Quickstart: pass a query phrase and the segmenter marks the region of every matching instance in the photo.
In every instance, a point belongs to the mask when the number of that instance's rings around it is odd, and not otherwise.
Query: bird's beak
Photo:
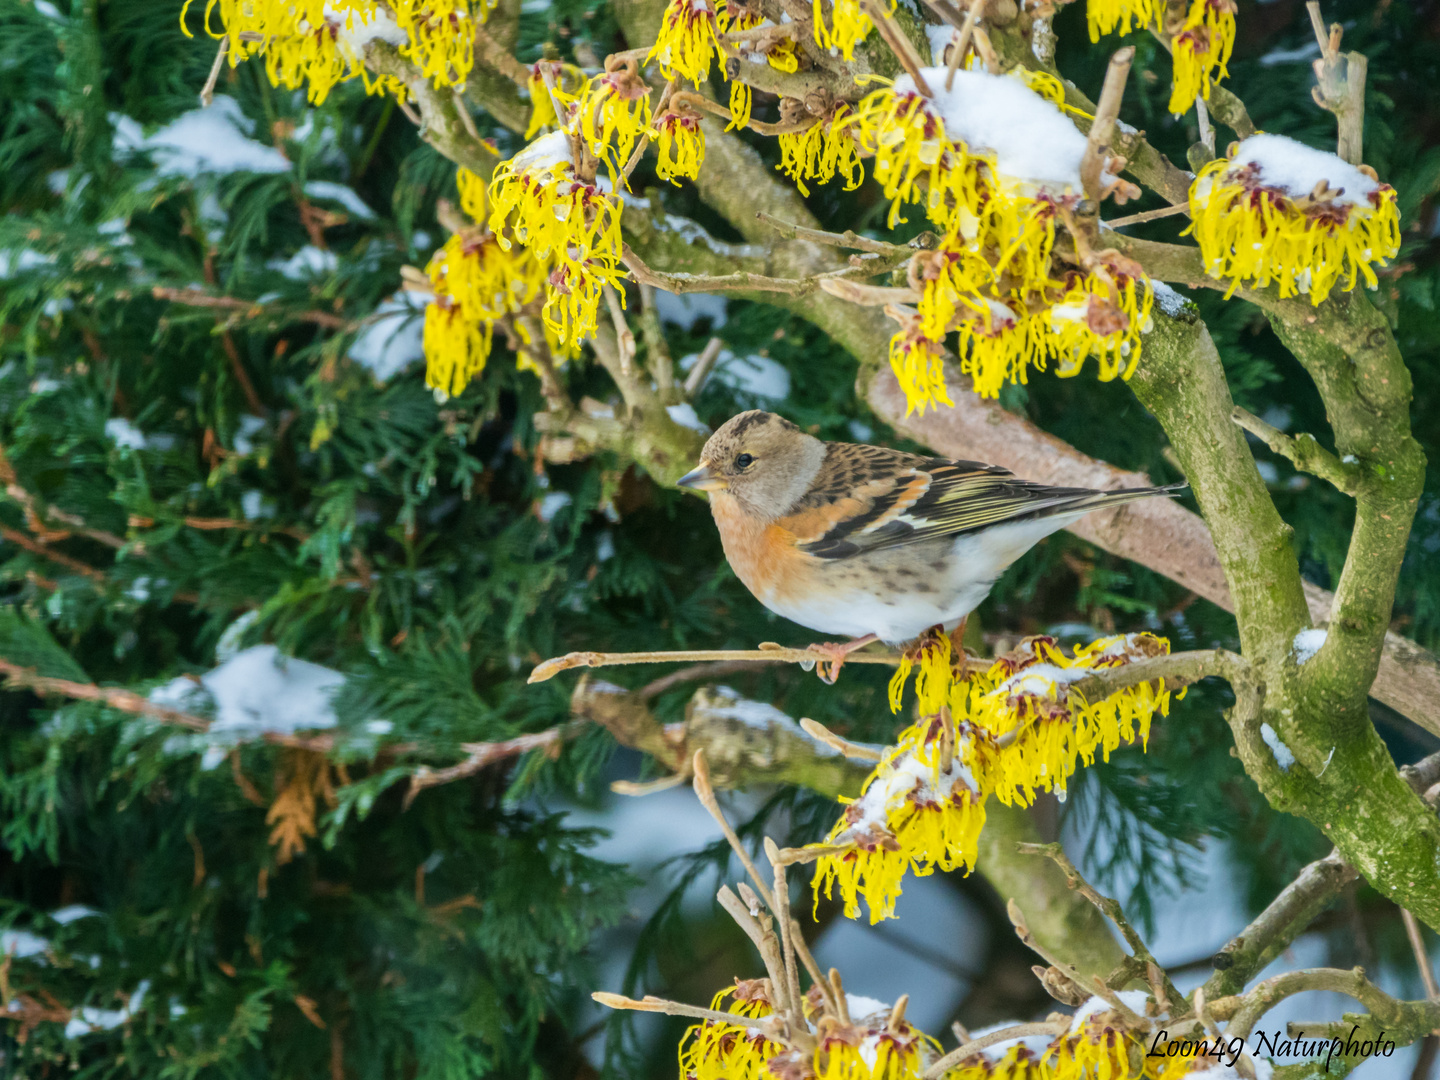
[[[709,465],[702,460],[701,464],[678,480],[676,486],[704,491],[719,490],[728,487],[727,481],[711,472]]]

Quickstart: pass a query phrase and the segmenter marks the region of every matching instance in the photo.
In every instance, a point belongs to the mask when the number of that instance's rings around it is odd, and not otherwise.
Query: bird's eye
[[[749,453],[741,453],[735,460],[735,464],[737,468],[743,470],[749,467],[753,462],[754,458]]]

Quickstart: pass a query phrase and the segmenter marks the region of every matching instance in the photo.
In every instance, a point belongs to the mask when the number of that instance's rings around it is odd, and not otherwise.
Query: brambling
[[[821,676],[832,682],[847,654],[877,639],[893,645],[909,642],[935,626],[953,630],[981,603],[1003,572],[1037,542],[1091,512],[1149,496],[1170,494],[1186,485],[1106,491],[1048,486],[1024,480],[997,466],[916,455],[884,447],[821,441],[779,416],[754,409],[731,418],[705,444],[698,467],[677,481],[683,487],[707,491],[726,557],[739,578],[766,608],[812,630],[850,638],[848,642],[811,645],[822,660]]]

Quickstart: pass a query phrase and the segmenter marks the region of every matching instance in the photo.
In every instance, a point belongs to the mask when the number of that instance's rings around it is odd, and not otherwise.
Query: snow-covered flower
[[[1306,293],[1317,306],[1343,278],[1343,290],[1350,291],[1362,276],[1371,289],[1378,284],[1372,264],[1395,256],[1401,243],[1395,189],[1378,181],[1371,169],[1350,165],[1340,158],[1279,135],[1255,135],[1239,144],[1229,158],[1212,161],[1201,170],[1190,190],[1191,227],[1210,275],[1231,282],[1230,293],[1244,281],[1262,289],[1274,281],[1282,298]]]

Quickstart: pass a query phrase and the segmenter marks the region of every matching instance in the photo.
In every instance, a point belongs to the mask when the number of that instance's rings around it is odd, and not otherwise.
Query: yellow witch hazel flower
[[[1064,296],[1048,310],[1049,328],[1054,337],[1050,345],[1062,359],[1056,374],[1062,378],[1078,374],[1086,357],[1093,355],[1098,359],[1097,378],[1107,382],[1118,376],[1127,380],[1133,373],[1141,356],[1140,335],[1151,328],[1150,314],[1154,305],[1155,285],[1147,285],[1142,269],[1130,264],[1124,270],[1074,271],[1067,275]]]
[[[700,116],[692,110],[671,109],[661,116],[651,132],[657,143],[656,175],[679,187],[678,177],[693,179],[697,178],[705,153],[705,136],[700,124]]]
[[[1395,189],[1378,181],[1371,169],[1351,165],[1335,155],[1315,150],[1283,136],[1261,134],[1240,142],[1229,157],[1205,165],[1190,191],[1191,227],[1210,276],[1231,281],[1229,296],[1243,281],[1261,289],[1275,282],[1282,298],[1306,293],[1313,304],[1319,305],[1344,278],[1342,290],[1352,290],[1361,276],[1372,290],[1379,284],[1372,265],[1395,256],[1401,243]]]
[[[623,62],[590,80],[574,108],[578,131],[595,157],[606,165],[612,186],[616,184],[636,144],[648,129],[652,118],[649,87],[640,75],[637,62],[632,59]]]
[[[532,105],[531,115],[524,137],[528,140],[532,139],[547,127],[560,127],[563,120],[556,113],[556,102],[565,110],[575,99],[564,91],[562,81],[564,65],[559,61],[540,60],[530,67],[527,79],[527,89]]]
[[[1164,5],[1152,0],[1088,0],[1086,10],[1091,43],[1097,43],[1100,36],[1113,33],[1128,34],[1134,28],[1143,28],[1157,24]]]
[[[873,27],[873,22],[862,9],[858,0],[832,0],[830,22],[827,27],[824,15],[824,0],[813,0],[813,19],[815,40],[822,48],[839,50],[844,59],[851,60],[856,46],[868,36]],[[889,10],[892,15],[898,6],[896,0],[891,0]]]
[[[661,28],[654,45],[646,58],[647,63],[658,59],[662,72],[668,80],[678,77],[690,80],[697,87],[709,76],[711,65],[719,46],[718,35],[723,29],[715,6],[724,0],[670,0],[663,16]]]
[[[477,22],[484,22],[494,4],[492,0],[396,0],[394,6],[396,21],[410,39],[400,50],[401,54],[413,60],[436,86],[463,87],[474,64],[474,41]]]
[[[1062,797],[1078,763],[1093,764],[1098,751],[1106,761],[1121,744],[1147,745],[1152,717],[1169,715],[1170,693],[1162,679],[1128,687],[1092,704],[1069,687],[1094,672],[1169,652],[1169,642],[1145,632],[1105,638],[1076,649],[1074,657],[1066,657],[1052,637],[1031,637],[985,672],[953,687],[948,701],[957,724],[965,726],[964,758],[984,790],[1007,805],[1029,805],[1038,790],[1054,791]]]
[[[947,748],[945,726],[931,720],[941,709],[950,680],[951,651],[948,639],[943,638],[925,647],[917,680],[924,720],[902,732],[897,745],[889,749],[867,779],[859,799],[845,801],[847,808],[825,841],[812,885],[816,901],[839,886],[847,918],[858,916],[858,898],[865,899],[872,925],[892,916],[907,869],[922,877],[935,871],[972,870],[985,817],[985,798],[969,769],[961,761],[952,738]]]
[[[825,117],[799,132],[785,132],[778,136],[782,159],[777,168],[792,178],[802,195],[809,195],[806,179],[828,184],[837,173],[843,177],[846,191],[855,190],[864,179],[864,169],[851,129],[854,112],[847,103],[840,103]]]
[[[1146,1057],[1146,1044],[1125,1026],[1121,1017],[1104,999],[1092,997],[1078,1008],[1068,1031],[1053,1040],[1040,1059],[1045,1072],[1032,1074],[1050,1080],[1177,1080],[1184,1076],[1203,1071],[1214,1060],[1197,1059],[1193,1051],[1173,1056]],[[1143,991],[1121,991],[1115,996],[1136,1015],[1144,1016],[1153,999]],[[1226,1068],[1225,1075],[1239,1075]],[[958,1080],[953,1074],[948,1080]]]
[[[783,1054],[785,1047],[768,1039],[752,1023],[773,1013],[764,980],[737,980],[735,984],[717,994],[711,1004],[711,1010],[735,1013],[736,1023],[706,1020],[689,1028],[679,1046],[680,1078],[688,1080],[766,1080],[768,1060]]]
[[[491,210],[488,224],[501,246],[508,251],[513,239],[551,266],[544,319],[562,343],[580,340],[593,334],[604,284],[617,285],[622,281],[620,220],[623,199],[577,178],[568,134],[557,130],[538,139],[495,169],[490,192]]]
[[[432,258],[426,269],[436,299],[427,306],[423,337],[427,385],[449,396],[457,395],[483,370],[490,352],[495,321],[516,312],[537,296],[546,278],[545,268],[524,248],[501,246],[495,235],[479,227],[454,234]],[[475,220],[484,220],[485,203],[484,182],[463,167],[456,176],[463,209]]]
[[[1198,97],[1209,99],[1212,85],[1228,74],[1226,66],[1235,42],[1236,29],[1234,0],[1192,0],[1186,19],[1172,41],[1173,81],[1169,109],[1172,114],[1180,115],[1188,111]]]

